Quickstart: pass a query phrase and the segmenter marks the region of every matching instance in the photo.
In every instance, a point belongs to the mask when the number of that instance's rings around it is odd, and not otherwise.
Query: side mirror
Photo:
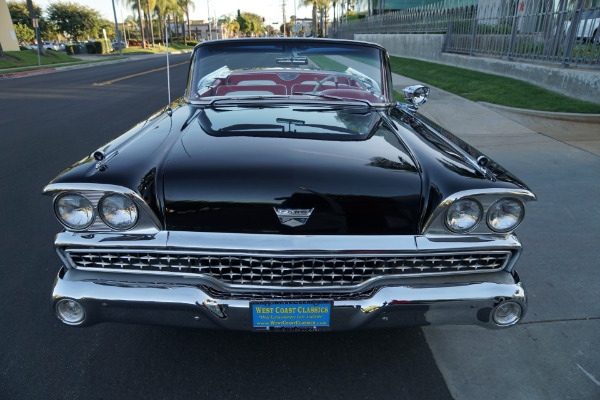
[[[417,108],[422,105],[426,102],[429,96],[430,91],[429,87],[421,85],[413,85],[403,89],[404,97],[407,101],[411,103],[415,108]]]

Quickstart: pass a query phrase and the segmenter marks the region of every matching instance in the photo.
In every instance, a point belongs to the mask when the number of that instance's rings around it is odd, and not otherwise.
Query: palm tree
[[[187,47],[187,36],[185,33],[185,24],[183,23],[184,11],[186,10],[187,0],[177,0],[179,11],[178,9],[178,13],[181,17],[182,23],[182,27],[184,43]],[[188,17],[188,31],[189,29],[189,15]],[[177,20],[176,18],[176,22],[177,24]],[[179,40],[178,38],[178,42],[179,44]]]
[[[170,43],[173,44],[173,38],[171,26],[171,19],[172,17],[174,21],[175,19],[175,24],[177,32],[177,37],[178,35],[178,29],[176,17],[178,9],[178,7],[177,0],[168,0],[164,11],[165,14],[168,15],[168,21],[169,33]]]
[[[154,40],[153,26],[152,19],[152,10],[154,10],[156,4],[156,0],[142,0],[145,6],[147,13],[148,30],[150,38],[151,38],[153,48],[155,43]]]
[[[318,31],[317,26],[317,6],[318,8],[317,0],[301,0],[301,4],[304,6],[308,6],[312,5],[312,23],[313,37],[317,35]]]
[[[190,25],[189,10],[190,4],[192,7],[192,9],[195,9],[195,5],[193,1],[189,0],[186,0],[185,13],[186,13],[188,29],[188,32],[190,40],[192,40],[191,29]]]
[[[129,4],[131,8],[135,13],[136,8],[137,10],[139,21],[139,29],[141,33],[142,47],[142,48],[146,48],[145,39],[144,29],[143,27],[142,10],[140,0],[122,0],[124,4]]]

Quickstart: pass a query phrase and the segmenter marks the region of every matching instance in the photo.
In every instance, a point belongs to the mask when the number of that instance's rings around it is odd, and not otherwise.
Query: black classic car
[[[56,237],[55,246],[63,264],[53,285],[52,306],[62,323],[87,326],[105,321],[264,331],[289,330],[341,330],[439,324],[473,324],[491,328],[511,326],[520,321],[526,312],[526,294],[514,266],[521,253],[521,244],[513,232],[523,219],[525,203],[536,198],[526,185],[485,155],[420,116],[416,109],[427,100],[429,89],[418,85],[404,89],[406,103],[395,102],[389,60],[384,48],[374,44],[341,40],[292,38],[288,39],[240,39],[203,42],[193,50],[185,96],[68,168],[43,189],[53,200],[54,213],[64,228]]]

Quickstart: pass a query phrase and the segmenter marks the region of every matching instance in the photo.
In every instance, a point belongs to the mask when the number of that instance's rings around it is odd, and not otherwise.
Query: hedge
[[[96,41],[92,43],[86,43],[86,47],[88,54],[106,54],[110,53],[110,47],[108,47],[106,41]]]
[[[81,54],[81,48],[79,44],[67,44],[69,45],[65,45],[65,50],[67,55]]]

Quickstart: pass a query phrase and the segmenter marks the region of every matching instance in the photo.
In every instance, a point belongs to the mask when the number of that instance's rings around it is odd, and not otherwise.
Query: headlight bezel
[[[107,234],[124,233],[145,235],[159,233],[163,228],[162,222],[148,203],[136,192],[123,186],[107,184],[85,183],[51,183],[44,188],[43,193],[53,197],[53,208],[55,200],[65,194],[79,194],[86,198],[92,205],[94,212],[94,218],[93,223],[84,229],[75,229],[63,224],[56,214],[55,215],[61,224],[67,232],[82,233]],[[114,229],[108,226],[101,218],[98,211],[98,204],[101,198],[109,194],[120,194],[132,200],[137,207],[138,217],[137,223],[132,227],[126,230],[122,229]]]
[[[504,197],[497,200],[491,204],[488,208],[486,212],[486,224],[490,230],[496,233],[508,233],[513,231],[520,225],[524,218],[525,214],[525,207],[522,201],[516,198],[512,197]],[[514,225],[507,229],[498,229],[494,227],[490,221],[491,214],[493,208],[503,201],[513,201],[518,204],[521,210],[520,216],[517,221]]]
[[[110,229],[114,231],[128,231],[134,229],[137,225],[140,219],[140,209],[135,200],[121,193],[116,193],[107,193],[102,196],[98,202],[96,206],[97,210],[97,214],[104,224]],[[134,207],[136,211],[136,215],[135,220],[132,225],[125,228],[120,228],[115,226],[108,221],[104,215],[101,208],[103,203],[107,198],[112,196],[116,196],[121,197],[131,202]]]
[[[67,229],[75,231],[84,231],[94,224],[97,216],[97,212],[91,200],[83,194],[78,192],[63,192],[54,197],[53,203],[53,208],[55,216],[60,223]],[[68,223],[61,215],[58,209],[59,207],[59,201],[67,196],[78,196],[87,202],[91,209],[92,216],[87,224],[79,226],[76,226]]]
[[[526,203],[537,200],[536,196],[529,189],[517,189],[501,188],[497,189],[487,188],[481,189],[472,189],[456,192],[443,198],[425,221],[420,231],[421,234],[427,236],[433,235],[435,236],[440,235],[444,236],[451,235],[479,235],[483,236],[496,235],[500,235],[504,236],[512,234],[512,231],[518,227],[524,218],[510,231],[504,232],[498,232],[491,230],[487,224],[487,215],[488,211],[493,204],[502,199],[509,198],[518,200],[525,209]],[[475,200],[480,203],[483,209],[483,217],[473,229],[467,232],[459,233],[452,231],[445,223],[447,209],[454,203],[467,198]],[[525,216],[525,211],[523,211],[523,216]],[[482,221],[486,218],[486,222]]]
[[[458,234],[463,234],[471,232],[477,228],[480,224],[482,220],[485,213],[483,207],[480,202],[473,198],[469,197],[465,197],[457,200],[453,202],[448,206],[443,214],[444,225],[450,232]],[[470,227],[466,229],[454,229],[449,222],[448,218],[452,208],[461,203],[465,203],[470,202],[474,204],[477,209],[479,214],[474,224]]]

